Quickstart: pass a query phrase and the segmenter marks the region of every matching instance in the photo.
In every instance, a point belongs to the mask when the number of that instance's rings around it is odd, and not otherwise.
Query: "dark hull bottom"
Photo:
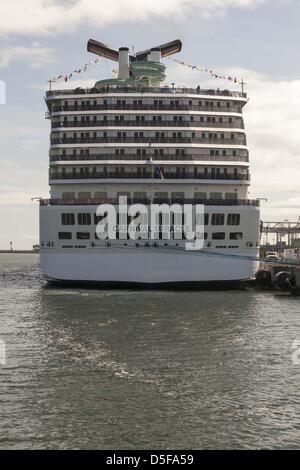
[[[62,280],[46,279],[49,287],[63,288],[64,287],[102,289],[109,289],[113,288],[118,289],[163,290],[229,290],[244,289],[252,285],[252,281],[247,280],[223,281],[215,281],[199,282],[195,281],[191,282],[180,282],[158,283],[145,283],[127,282],[105,281],[90,281]]]

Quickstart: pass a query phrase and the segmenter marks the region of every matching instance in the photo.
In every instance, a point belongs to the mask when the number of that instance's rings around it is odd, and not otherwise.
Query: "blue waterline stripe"
[[[212,252],[204,250],[188,250],[178,247],[169,247],[159,246],[155,247],[151,246],[145,246],[139,245],[138,249],[142,249],[153,252],[162,251],[166,253],[174,254],[175,251],[179,254],[195,255],[200,256],[209,256],[239,260],[252,260],[258,262],[264,262],[270,264],[279,265],[296,266],[300,266],[300,264],[295,263],[287,261],[279,261],[271,260],[266,258],[262,258],[254,256],[240,255],[228,254],[224,253]],[[130,249],[135,248],[135,246],[127,246],[114,244],[110,242],[110,246],[117,248]],[[101,245],[93,245],[97,247],[104,247]],[[136,243],[140,243],[137,240]]]

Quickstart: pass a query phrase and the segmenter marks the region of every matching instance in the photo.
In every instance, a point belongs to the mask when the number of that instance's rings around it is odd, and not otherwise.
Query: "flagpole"
[[[244,93],[244,85],[246,84],[243,79],[242,77],[241,86],[242,93]]]
[[[53,83],[56,81],[51,79],[47,81],[49,84],[49,91],[52,91],[52,83]]]

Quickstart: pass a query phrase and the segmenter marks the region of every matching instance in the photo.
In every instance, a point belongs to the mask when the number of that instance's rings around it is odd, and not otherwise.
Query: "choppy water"
[[[56,289],[46,287],[39,273],[37,255],[8,255],[0,255],[0,339],[6,343],[6,365],[0,365],[0,448],[82,448],[122,449],[277,448],[298,448],[300,439],[300,366],[292,362],[292,342],[300,339],[300,298],[280,294],[246,291],[163,292],[159,291]]]

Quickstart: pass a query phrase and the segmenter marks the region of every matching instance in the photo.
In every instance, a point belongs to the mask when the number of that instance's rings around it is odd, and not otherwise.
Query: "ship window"
[[[194,195],[194,199],[196,200],[200,200],[207,199],[207,193],[205,192],[195,192]]]
[[[183,201],[184,197],[184,192],[172,192],[171,195],[172,200],[180,200],[182,199]]]
[[[89,192],[78,192],[78,198],[82,199],[86,199],[91,198],[91,193]]]
[[[229,192],[231,193],[227,192],[229,193],[225,193],[225,199],[230,200],[237,200],[238,196],[239,195],[235,192],[233,193]]]
[[[86,240],[90,239],[90,233],[88,232],[77,232],[76,235],[77,239]]]
[[[75,215],[72,213],[63,213],[62,215],[61,213],[62,221],[62,225],[74,225],[75,223]]]
[[[107,198],[107,192],[101,191],[95,191],[94,194],[94,198],[98,199]]]
[[[117,198],[119,198],[121,196],[127,196],[129,199],[131,194],[130,192],[123,191],[119,191],[121,192],[117,192]]]
[[[96,225],[102,220],[107,217],[107,212],[102,215],[100,215],[94,214],[94,224]]]
[[[58,235],[58,239],[62,239],[63,240],[68,239],[72,239],[72,233],[70,232],[59,232]]]
[[[147,197],[147,193],[145,192],[134,192],[133,194],[133,198],[135,202],[137,202],[141,200],[145,200]]]
[[[63,192],[62,194],[62,198],[65,199],[74,199],[75,197],[75,192]]]
[[[240,214],[228,214],[227,217],[227,225],[240,225]]]
[[[224,221],[225,217],[224,214],[212,214],[212,218],[211,223],[213,225],[224,225]]]
[[[214,232],[216,233],[212,233],[212,239],[215,240],[224,240],[225,238],[225,233],[223,232]]]
[[[211,192],[210,195],[210,199],[215,200],[221,200],[222,198],[222,193],[220,192]]]
[[[78,224],[81,225],[90,225],[91,223],[91,214],[89,213],[79,213],[78,216]]]
[[[240,232],[233,232],[231,233],[230,234],[230,240],[241,240],[243,238],[243,234]]]
[[[154,196],[156,201],[159,200],[157,201],[161,200],[159,201],[164,201],[168,200],[168,192],[155,192]]]

